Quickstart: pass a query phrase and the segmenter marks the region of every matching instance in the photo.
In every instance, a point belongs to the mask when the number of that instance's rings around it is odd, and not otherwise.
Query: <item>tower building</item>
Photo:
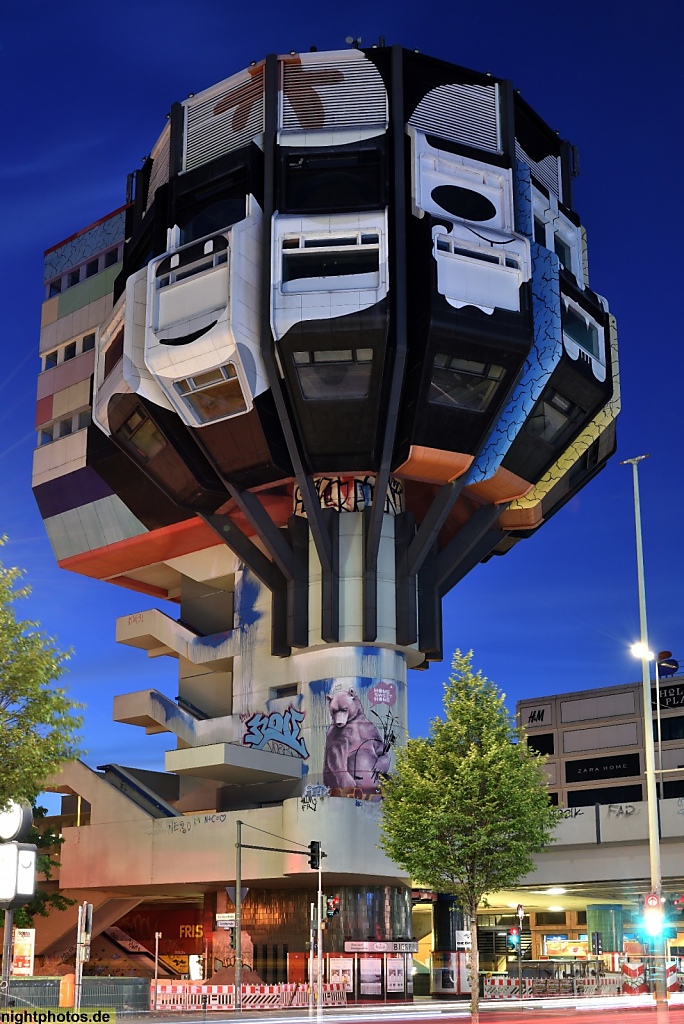
[[[116,697],[113,719],[176,737],[163,775],[107,765],[98,775],[82,766],[66,767],[61,785],[89,802],[91,826],[65,830],[61,885],[89,886],[125,901],[191,892],[204,907],[204,957],[216,959],[211,915],[234,880],[235,819],[300,842],[323,841],[326,875],[341,897],[341,912],[325,935],[325,953],[342,952],[344,940],[390,940],[411,935],[409,882],[376,848],[381,781],[406,735],[407,677],[442,657],[441,598],[477,565],[530,536],[601,469],[614,450],[619,395],[615,324],[606,302],[590,285],[585,232],[571,200],[575,153],[504,80],[393,47],[270,56],[175,105],[142,168],[129,177],[126,206],[47,252],[33,490],[60,566],[180,605],[178,618],[156,608],[118,620],[117,641],[179,662],[167,694],[148,689]],[[251,851],[244,868],[249,892],[244,926],[264,981],[295,978],[306,945],[312,876],[303,857]],[[135,865],[118,858],[132,842],[140,853]]]

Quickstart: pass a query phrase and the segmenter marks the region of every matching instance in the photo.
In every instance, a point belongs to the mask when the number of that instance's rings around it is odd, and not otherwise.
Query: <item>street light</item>
[[[646,783],[651,893],[662,896],[662,884],[655,763],[655,749],[652,722],[649,659],[650,651],[648,639],[644,575],[643,550],[638,475],[638,464],[649,456],[643,455],[620,462],[632,466],[635,523],[640,629],[640,641],[638,651],[642,664],[642,688]],[[665,1002],[663,936],[654,939],[654,954],[661,959],[662,971],[656,970],[655,994],[657,1003]]]
[[[662,747],[661,713],[660,704],[660,681],[659,666],[662,659],[669,655],[669,652],[661,652],[656,656],[653,651],[647,650],[645,652],[648,662],[653,661],[655,666],[655,679],[656,713],[658,744],[658,795],[661,800],[663,797],[663,770]],[[641,658],[645,655],[641,642],[632,645],[630,649],[633,656],[637,658]]]

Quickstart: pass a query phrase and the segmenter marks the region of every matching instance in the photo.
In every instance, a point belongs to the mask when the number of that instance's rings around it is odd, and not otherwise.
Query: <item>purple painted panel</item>
[[[58,392],[72,385],[89,378],[94,373],[94,362],[95,354],[93,350],[59,365],[40,374],[38,378],[37,395],[38,400]]]
[[[46,519],[71,509],[82,506],[111,495],[113,492],[92,467],[87,466],[74,472],[39,485],[32,489],[42,517]]]

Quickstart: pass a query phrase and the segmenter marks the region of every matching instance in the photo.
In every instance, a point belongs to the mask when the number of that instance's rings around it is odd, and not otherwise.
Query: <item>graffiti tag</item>
[[[608,814],[612,816],[619,817],[623,816],[628,817],[636,813],[637,809],[631,804],[610,804],[608,807]]]
[[[290,705],[284,713],[274,712],[268,714],[256,713],[246,720],[247,732],[243,739],[243,743],[257,750],[261,750],[272,741],[285,746],[305,760],[309,755],[300,727],[305,715]]]
[[[561,812],[560,816],[564,819],[574,819],[584,814],[583,808],[564,808]]]
[[[330,788],[322,784],[314,785],[308,784],[305,789],[301,798],[301,804],[303,809],[309,809],[315,812],[318,799],[322,799],[330,795]]]

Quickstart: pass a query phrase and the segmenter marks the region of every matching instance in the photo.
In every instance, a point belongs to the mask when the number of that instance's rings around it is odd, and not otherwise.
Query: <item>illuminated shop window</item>
[[[303,396],[306,400],[339,400],[362,399],[368,396],[372,369],[373,349],[367,348],[321,351],[297,351],[292,355]]]
[[[247,411],[247,406],[234,363],[229,363],[223,366],[177,381],[175,385],[176,389],[186,403],[193,411],[196,417],[204,423],[241,414]]]
[[[580,415],[580,411],[576,405],[556,391],[551,390],[548,395],[539,402],[528,421],[528,429],[537,437],[550,444],[557,443]]]
[[[157,287],[161,289],[210,270],[227,263],[228,257],[228,240],[223,236],[218,236],[203,242],[199,242],[169,256],[161,261],[156,271]]]
[[[122,425],[118,433],[119,437],[128,448],[147,462],[160,453],[166,446],[167,442],[155,425],[144,412],[139,405]]]
[[[379,288],[380,250],[380,238],[377,232],[365,232],[332,236],[306,237],[286,237],[282,244],[282,288],[283,292],[341,289]]]
[[[484,363],[458,357],[451,357],[445,354],[437,354],[434,360],[428,400],[434,404],[477,412],[484,411],[490,403],[504,374],[504,368],[495,364]]]

